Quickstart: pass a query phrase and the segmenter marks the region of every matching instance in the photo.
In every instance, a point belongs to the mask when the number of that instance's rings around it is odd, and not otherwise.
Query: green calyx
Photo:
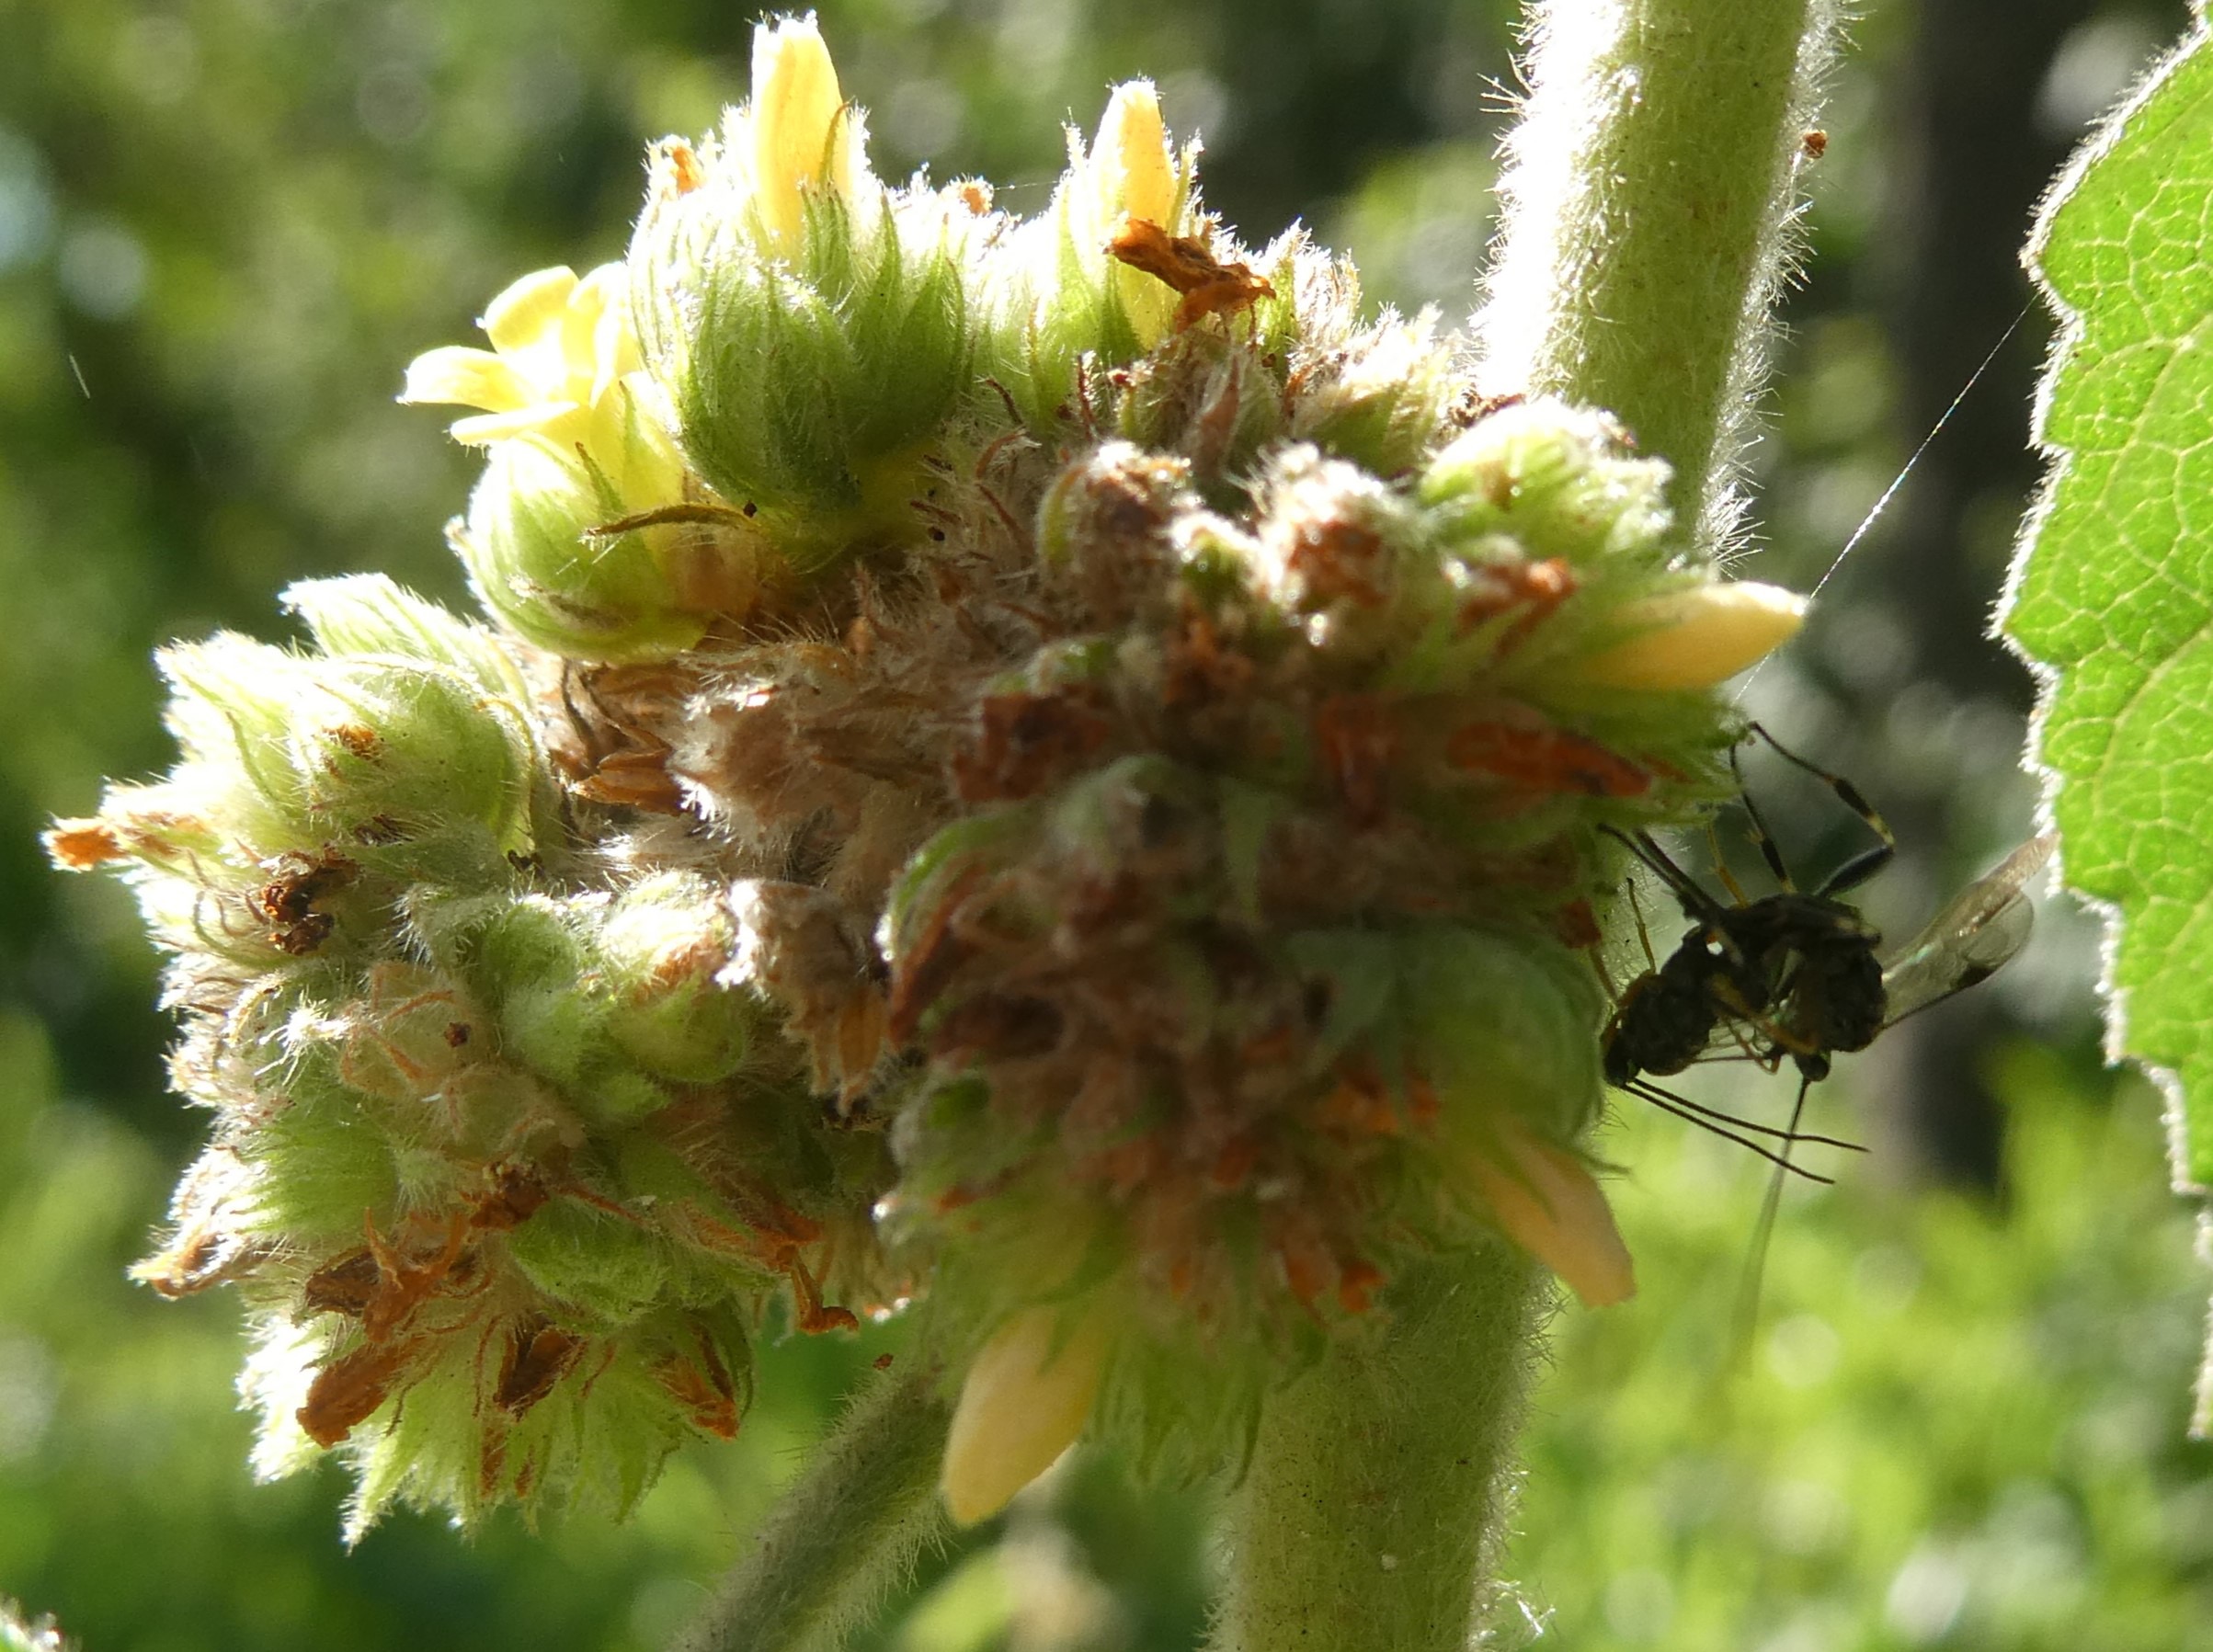
[[[449,538],[485,607],[514,632],[539,647],[578,660],[620,662],[667,658],[693,646],[719,617],[742,618],[759,592],[762,553],[758,535],[738,513],[722,507],[685,507],[673,491],[643,509],[622,496],[602,471],[530,440],[498,443],[475,489],[467,516],[450,526]]]
[[[710,151],[703,183],[658,200],[641,221],[631,256],[646,367],[673,412],[678,439],[702,479],[724,498],[759,508],[775,523],[787,553],[804,569],[854,538],[913,536],[905,499],[919,482],[915,463],[971,385],[975,332],[964,273],[968,215],[955,199],[919,188],[888,192],[870,180],[854,198],[822,189],[804,195],[802,233],[790,244],[766,234],[742,189],[720,180]]]

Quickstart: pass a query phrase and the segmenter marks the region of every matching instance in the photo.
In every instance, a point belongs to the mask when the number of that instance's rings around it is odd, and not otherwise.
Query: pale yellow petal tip
[[[1176,181],[1157,90],[1149,79],[1123,83],[1113,88],[1093,147],[1094,165],[1098,167],[1102,197],[1098,205],[1101,223],[1112,223],[1124,215],[1174,230]]]
[[[1511,1164],[1503,1167],[1480,1156],[1471,1161],[1476,1181],[1498,1225],[1510,1239],[1554,1270],[1588,1307],[1604,1307],[1623,1303],[1636,1293],[1633,1262],[1601,1188],[1581,1160],[1511,1125],[1500,1131],[1500,1145]]]
[[[1066,1331],[1064,1315],[1051,1308],[1032,1308],[1017,1314],[997,1330],[972,1363],[955,1409],[944,1453],[941,1484],[949,1512],[958,1525],[971,1525],[996,1514],[1021,1489],[1044,1472],[1077,1440],[1089,1418],[1105,1368],[1109,1339],[1095,1316]]]
[[[498,352],[519,350],[536,341],[550,327],[557,325],[578,282],[573,268],[556,267],[526,274],[512,282],[491,301],[479,323]]]
[[[850,132],[843,131],[844,100],[830,54],[813,14],[758,24],[753,40],[751,121],[756,201],[763,224],[779,238],[797,234],[803,220],[803,187],[840,181]]]
[[[1636,635],[1581,662],[1577,672],[1583,680],[1602,687],[1655,691],[1693,690],[1714,687],[1759,662],[1800,630],[1808,599],[1780,587],[1753,582],[1730,582],[1705,586],[1657,598],[1637,606],[1625,617],[1640,629]]]

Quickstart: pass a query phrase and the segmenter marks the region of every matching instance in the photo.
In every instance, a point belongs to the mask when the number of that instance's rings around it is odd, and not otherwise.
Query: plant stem
[[[1617,414],[1647,451],[1667,458],[1676,470],[1671,503],[1707,548],[1727,547],[1743,507],[1733,483],[1751,439],[1752,406],[1763,379],[1771,311],[1789,268],[1796,179],[1819,76],[1834,50],[1836,0],[1557,0],[1533,8],[1527,74],[1534,90],[1506,147],[1505,225],[1480,318],[1487,389],[1550,393]]]
[[[918,1550],[944,1530],[936,1483],[951,1413],[926,1372],[879,1380],[856,1399],[768,1518],[705,1612],[671,1643],[670,1652],[834,1652],[907,1570]]]
[[[1317,1368],[1269,1402],[1231,1527],[1232,1578],[1213,1643],[1215,1652],[1276,1652],[1302,1646],[1328,1652],[1465,1652],[1510,1499],[1512,1451],[1546,1299],[1536,1268],[1502,1244],[1408,1270],[1386,1295],[1374,1336],[1339,1339]]]

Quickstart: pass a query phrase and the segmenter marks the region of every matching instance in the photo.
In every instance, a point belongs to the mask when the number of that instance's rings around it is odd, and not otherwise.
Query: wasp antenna
[[[1864,1145],[1840,1138],[1766,1125],[1704,1105],[1641,1077],[1631,1088],[1631,1091],[1650,1101],[1664,1099],[1670,1109],[1683,1116],[1693,1115],[1794,1145],[1802,1143],[1863,1153],[1868,1150]],[[1801,1168],[1793,1163],[1788,1168],[1796,1172]]]
[[[1648,1102],[1715,1135],[1740,1145],[1777,1167],[1778,1176],[1785,1171],[1819,1185],[1834,1185],[1833,1179],[1810,1170],[1789,1160],[1785,1152],[1777,1152],[1749,1137],[1739,1134],[1667,1099],[1665,1091],[1655,1093],[1649,1088],[1632,1086],[1629,1091]]]

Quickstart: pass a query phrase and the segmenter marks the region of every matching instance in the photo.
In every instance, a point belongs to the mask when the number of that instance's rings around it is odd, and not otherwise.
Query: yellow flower
[[[638,510],[677,502],[683,496],[683,465],[672,440],[646,411],[636,391],[643,383],[641,356],[630,315],[626,267],[609,263],[580,279],[565,267],[534,272],[513,282],[491,302],[480,322],[494,348],[441,346],[410,362],[399,401],[413,404],[452,404],[483,410],[451,426],[454,439],[472,447],[528,440],[587,480],[594,470],[624,509]]]
[[[835,196],[864,221],[881,203],[883,191],[866,165],[864,115],[843,99],[832,59],[812,16],[757,25],[753,43],[750,101],[724,108],[719,130],[697,145],[679,138],[664,138],[649,147],[647,203],[633,249],[672,240],[699,256],[733,228],[739,228],[764,251],[788,255],[804,229],[809,196]],[[663,284],[650,281],[640,291],[648,302],[663,293]],[[661,257],[675,248],[659,246]]]
[[[494,348],[443,347],[421,354],[409,365],[400,402],[462,404],[485,410],[453,423],[451,434],[469,446],[535,436],[566,455],[579,443],[593,450],[599,422],[611,416],[620,427],[621,410],[613,405],[625,377],[642,366],[629,322],[625,268],[609,263],[581,279],[565,267],[533,272],[516,280],[493,300],[480,322]]]

